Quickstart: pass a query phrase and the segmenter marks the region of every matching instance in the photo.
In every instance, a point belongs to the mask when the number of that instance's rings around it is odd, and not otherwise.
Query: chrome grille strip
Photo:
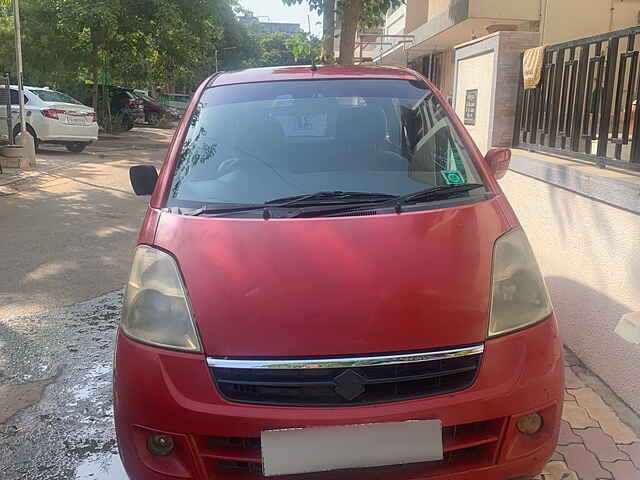
[[[433,361],[482,354],[484,350],[484,344],[454,349],[418,353],[363,357],[304,359],[244,360],[208,357],[207,362],[209,367],[240,369],[305,369],[348,368],[415,363],[429,361]]]

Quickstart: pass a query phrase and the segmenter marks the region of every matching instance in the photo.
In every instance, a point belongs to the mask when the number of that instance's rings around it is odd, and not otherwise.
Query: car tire
[[[129,131],[133,129],[135,125],[135,120],[130,115],[126,115],[123,119],[122,122],[122,126],[125,131]]]
[[[155,112],[150,112],[148,115],[148,124],[153,127],[157,127],[160,123],[161,121],[161,117],[159,113]]]
[[[71,152],[74,153],[80,153],[85,150],[85,148],[90,144],[86,142],[73,142],[65,144],[66,149]]]
[[[40,149],[40,141],[37,136],[32,126],[28,124],[27,123],[26,129],[30,134],[33,137],[34,141],[35,152],[38,153]],[[20,124],[19,124],[14,127],[13,134],[13,143],[16,144],[16,140],[18,133],[20,133],[21,128]]]

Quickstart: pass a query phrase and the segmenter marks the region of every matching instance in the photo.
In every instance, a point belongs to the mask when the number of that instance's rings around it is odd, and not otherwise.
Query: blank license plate
[[[443,460],[442,433],[441,420],[423,420],[343,426],[319,427],[294,429],[262,431],[261,438],[263,469],[265,476],[273,476],[328,471],[342,469],[373,467]]]

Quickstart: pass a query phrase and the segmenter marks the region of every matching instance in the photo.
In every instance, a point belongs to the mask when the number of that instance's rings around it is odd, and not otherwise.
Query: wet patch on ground
[[[19,385],[0,385],[0,424],[5,422],[20,410],[31,406],[35,404],[40,400],[46,386],[48,386],[55,378],[37,381]]]
[[[114,341],[122,298],[121,292],[113,292],[83,303],[38,314],[0,319],[0,397],[3,401],[0,413],[0,477],[4,480],[86,479],[99,480],[123,480],[127,478],[119,461],[112,417],[111,369]]]

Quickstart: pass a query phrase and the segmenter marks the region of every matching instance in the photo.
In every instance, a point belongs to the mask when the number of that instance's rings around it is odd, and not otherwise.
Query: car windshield
[[[318,192],[368,192],[403,195],[433,187],[483,182],[440,102],[423,81],[373,79],[338,80],[285,81],[219,86],[206,90],[192,116],[172,180],[168,206],[192,207],[212,203],[263,203],[274,199]]]
[[[76,104],[80,105],[82,103],[70,96],[63,93],[51,90],[31,90],[31,92],[38,96],[42,100],[46,102],[56,102],[65,103]]]

